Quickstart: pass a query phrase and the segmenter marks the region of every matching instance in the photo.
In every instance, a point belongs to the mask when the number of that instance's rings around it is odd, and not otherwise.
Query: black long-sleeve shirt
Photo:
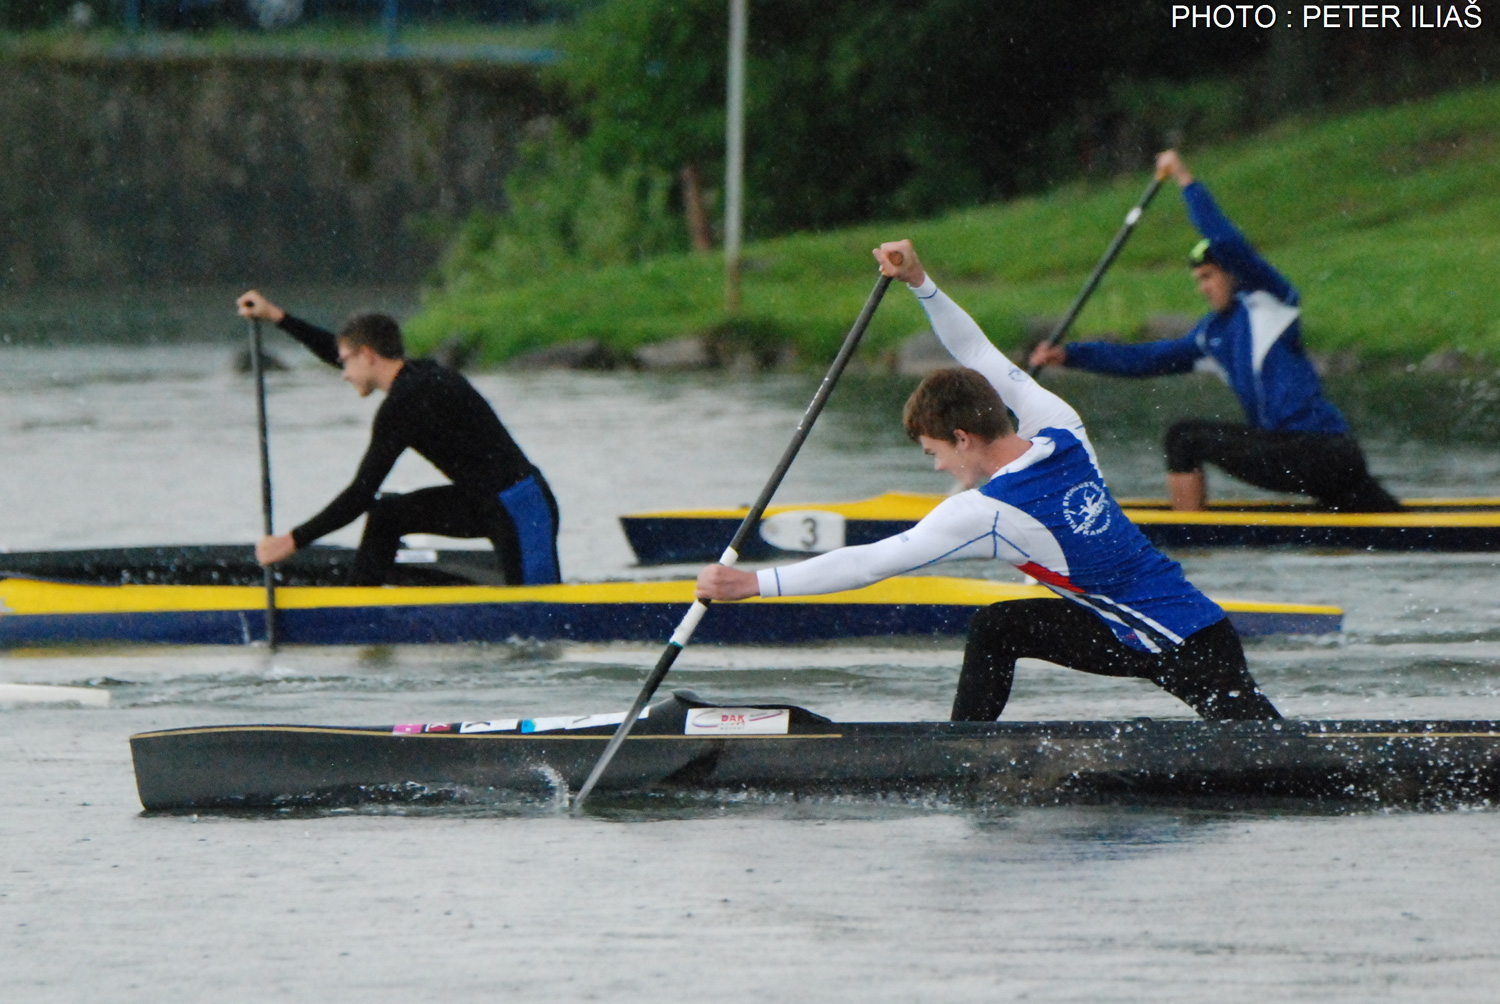
[[[409,447],[427,459],[477,504],[493,504],[499,492],[538,472],[512,438],[486,400],[460,374],[428,359],[406,360],[375,415],[370,443],[352,482],[318,514],[290,532],[299,549],[353,521],[370,507],[380,486],[402,452]],[[278,326],[303,344],[319,358],[333,366],[341,367],[335,334],[287,314]]]

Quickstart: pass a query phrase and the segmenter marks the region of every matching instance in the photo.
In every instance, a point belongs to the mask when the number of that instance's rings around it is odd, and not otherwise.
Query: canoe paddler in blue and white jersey
[[[1398,511],[1402,506],[1369,473],[1363,453],[1338,409],[1323,397],[1320,381],[1302,346],[1299,294],[1224,215],[1204,185],[1196,180],[1175,150],[1158,154],[1158,174],[1170,174],[1181,188],[1190,218],[1203,238],[1188,255],[1192,276],[1211,309],[1185,337],[1136,344],[1097,342],[1038,346],[1029,359],[1034,367],[1057,365],[1122,376],[1149,377],[1207,369],[1220,375],[1239,398],[1247,424],[1191,420],[1170,426],[1166,439],[1168,495],[1174,510],[1202,510],[1207,502],[1206,463],[1257,487],[1312,496],[1321,508],[1350,512]]]
[[[1179,565],[1158,552],[1120,510],[1105,483],[1080,417],[1067,403],[1011,363],[987,338],[973,319],[930,281],[909,241],[898,241],[874,250],[883,274],[906,282],[923,306],[940,341],[963,368],[943,369],[927,377],[906,402],[903,419],[907,432],[962,487],[908,531],[872,544],[841,548],[799,563],[750,572],[716,564],[702,570],[696,586],[700,598],[720,600],[817,594],[853,589],[946,560],[986,557],[1009,562],[1064,598],[1003,602],[980,610],[972,621],[951,718],[956,721],[995,721],[1008,701],[1017,658],[1029,657],[1100,675],[1149,679],[1209,719],[1264,719],[1281,717],[1248,672],[1240,639],[1222,609],[1187,581]],[[901,252],[902,265],[892,264],[891,252]]]

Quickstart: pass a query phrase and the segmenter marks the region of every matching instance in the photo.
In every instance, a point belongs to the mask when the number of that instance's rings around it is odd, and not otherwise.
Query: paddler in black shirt
[[[239,315],[273,322],[330,365],[342,368],[343,378],[363,397],[378,389],[387,394],[375,416],[370,443],[353,480],[323,511],[287,534],[264,536],[256,545],[256,559],[265,566],[282,561],[301,548],[367,514],[365,528],[354,563],[351,585],[381,585],[386,581],[405,533],[426,533],[459,538],[489,538],[507,585],[559,583],[560,578],[556,547],[559,508],[546,481],[513,440],[488,403],[459,373],[426,359],[406,359],[399,324],[385,313],[354,314],[337,335],[292,316],[253,289],[237,299]],[[426,458],[453,483],[402,494],[376,494],[401,453],[409,448]]]

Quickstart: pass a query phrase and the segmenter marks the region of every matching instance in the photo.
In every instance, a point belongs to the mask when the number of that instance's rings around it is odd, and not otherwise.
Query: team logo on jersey
[[[1074,533],[1091,536],[1104,532],[1110,526],[1111,516],[1107,491],[1101,484],[1092,481],[1077,484],[1067,492],[1063,500],[1063,514]]]

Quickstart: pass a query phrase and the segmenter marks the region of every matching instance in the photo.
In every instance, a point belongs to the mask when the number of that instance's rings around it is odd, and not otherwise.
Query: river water
[[[143,816],[136,798],[126,737],[141,730],[230,722],[375,723],[621,710],[633,698],[657,646],[509,645],[364,649],[109,649],[4,652],[0,681],[94,686],[111,694],[109,708],[18,706],[0,710],[0,998],[9,1001],[305,1000],[922,1001],[1251,1001],[1492,1000],[1500,968],[1500,870],[1493,861],[1500,817],[1487,805],[1425,811],[967,805],[885,799],[742,800],[652,809],[618,807],[575,819],[553,807],[381,809],[253,816]],[[122,347],[76,342],[0,346],[0,547],[12,549],[252,540],[260,523],[253,396],[220,336]],[[614,517],[629,510],[745,502],[756,494],[812,392],[814,378],[487,373],[473,378],[554,485],[564,512],[561,555],[569,580],[683,573],[636,568]],[[1301,717],[1500,717],[1500,570],[1489,555],[1180,554],[1192,579],[1216,595],[1337,603],[1348,610],[1342,638],[1257,640],[1248,646],[1253,673],[1284,712]],[[667,683],[709,695],[775,697],[845,720],[942,718],[957,678],[957,645],[863,643],[790,649],[689,647]],[[1490,494],[1500,480],[1490,379],[1408,373],[1334,383],[1364,432],[1374,468],[1401,494]],[[294,368],[271,376],[272,451],[279,527],[306,519],[352,474],[377,398],[362,400],[277,334],[270,346]],[[781,500],[844,500],[888,489],[944,489],[896,426],[908,380],[851,374],[786,481]],[[1230,409],[1223,391],[1192,379],[1126,385],[1072,375],[1056,382],[1088,418],[1117,495],[1159,494],[1158,431],[1171,416]],[[1007,718],[1186,717],[1186,709],[1147,685],[1090,676],[1024,663]],[[432,482],[432,469],[407,457],[387,483],[395,490]]]

